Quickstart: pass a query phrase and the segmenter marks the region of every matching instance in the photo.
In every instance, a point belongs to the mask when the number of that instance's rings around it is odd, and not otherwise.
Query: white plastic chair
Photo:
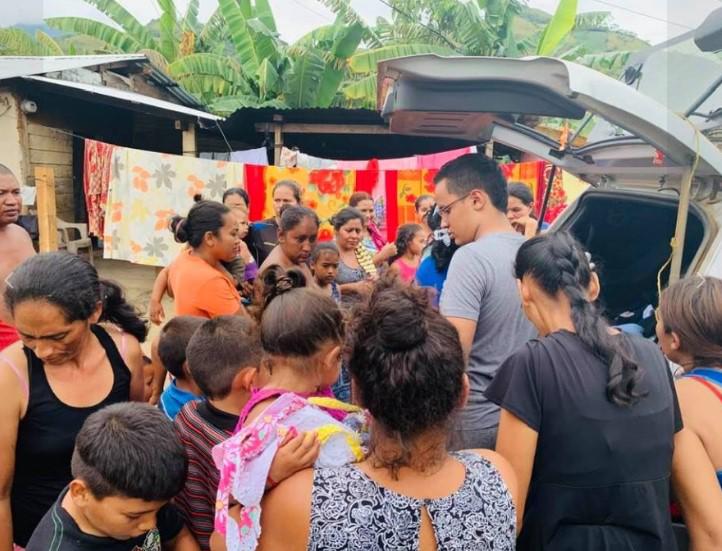
[[[80,249],[88,249],[88,259],[91,264],[94,264],[92,242],[88,235],[87,225],[83,223],[72,223],[66,222],[57,218],[58,246],[60,250],[65,249],[69,252],[78,255]],[[76,231],[79,237],[76,239],[72,239]]]

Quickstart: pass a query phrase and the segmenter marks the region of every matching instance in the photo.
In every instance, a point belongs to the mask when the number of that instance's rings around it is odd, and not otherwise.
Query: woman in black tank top
[[[24,546],[42,517],[71,479],[71,460],[76,435],[89,415],[110,404],[132,400],[143,400],[142,355],[139,344],[146,338],[147,327],[123,297],[121,289],[115,284],[99,280],[96,269],[77,256],[65,253],[48,253],[29,259],[9,277],[4,297],[22,339],[21,343],[5,350],[0,358],[0,417],[15,425],[0,433],[0,551],[9,550],[12,542]],[[108,322],[118,327],[103,328],[100,322]]]

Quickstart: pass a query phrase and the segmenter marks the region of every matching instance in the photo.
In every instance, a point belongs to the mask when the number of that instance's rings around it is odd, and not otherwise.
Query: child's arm
[[[156,337],[151,344],[152,382],[151,380],[151,395],[149,401],[150,405],[157,405],[161,394],[162,394],[167,372],[163,366],[158,355],[158,349],[159,337]]]
[[[271,465],[266,485],[266,489],[268,490],[292,475],[306,468],[313,466],[320,452],[320,443],[315,432],[309,432],[295,435],[289,432],[276,453]]]
[[[163,545],[163,551],[200,551],[200,546],[188,528],[184,526],[178,535],[171,541]]]
[[[155,325],[159,325],[165,320],[165,313],[162,304],[162,300],[167,291],[170,291],[168,279],[168,268],[164,267],[159,273],[154,283],[150,299],[150,303],[149,307],[150,311],[150,319]],[[168,294],[172,296],[170,292]]]

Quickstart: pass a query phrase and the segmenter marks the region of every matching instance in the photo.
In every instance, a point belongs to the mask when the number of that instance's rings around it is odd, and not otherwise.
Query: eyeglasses
[[[443,207],[436,205],[434,210],[434,214],[439,216],[443,218],[447,218],[450,214],[453,207],[458,203],[464,200],[469,197],[471,193],[467,193],[467,194],[453,201],[447,205]]]

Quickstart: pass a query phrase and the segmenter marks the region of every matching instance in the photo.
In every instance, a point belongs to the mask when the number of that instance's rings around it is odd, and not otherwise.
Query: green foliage
[[[577,0],[560,0],[557,9],[552,18],[544,30],[538,45],[536,53],[543,56],[548,55],[552,55],[563,40],[574,28],[577,18]]]

